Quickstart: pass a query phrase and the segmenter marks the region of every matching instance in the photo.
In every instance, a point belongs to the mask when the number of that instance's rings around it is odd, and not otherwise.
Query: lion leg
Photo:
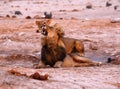
[[[64,60],[61,66],[64,67],[74,67],[74,63],[75,63],[73,59],[70,55],[67,55],[64,59]]]
[[[58,68],[62,67],[63,61],[57,61],[54,66],[54,68]]]
[[[97,66],[101,65],[101,62],[96,62],[84,57],[81,57],[75,54],[72,54],[70,55],[76,63],[75,66]]]
[[[74,58],[69,55],[67,55],[64,59],[63,61],[59,61],[55,63],[54,67],[60,68],[61,67],[81,67],[94,66],[98,66],[102,64],[99,62],[95,62],[88,59],[84,57],[82,57],[78,58],[80,57],[78,55],[73,55],[76,56],[77,56],[79,57],[76,57],[77,59],[73,59],[76,58],[74,57]]]
[[[75,41],[75,47],[77,51],[79,54],[79,56],[84,56],[84,44],[80,41]]]

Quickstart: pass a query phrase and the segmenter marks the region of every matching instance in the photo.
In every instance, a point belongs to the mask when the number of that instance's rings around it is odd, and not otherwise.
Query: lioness
[[[37,68],[42,67],[46,67],[46,65],[48,65],[52,67],[74,67],[89,66],[93,66],[100,65],[100,63],[99,62],[95,62],[90,60],[89,59],[84,57],[80,57],[77,53],[66,53],[66,49],[65,51],[66,46],[65,46],[61,36],[58,34],[60,34],[59,32],[61,31],[57,31],[54,27],[46,26],[46,30],[47,30],[46,36],[45,36],[40,40],[42,40],[41,44],[42,42],[41,57],[41,61],[38,65],[34,66]]]
[[[65,47],[67,54],[73,53],[77,52],[79,54],[77,55],[84,56],[84,45],[80,40],[72,38],[64,37],[63,38],[64,34],[64,33],[60,26],[57,24],[55,24],[52,26],[49,27],[53,27],[61,38],[61,39],[65,45]],[[37,25],[39,29],[38,28],[37,32],[41,32],[42,34],[46,36],[48,33],[49,32],[47,28],[46,30],[47,26],[49,26],[51,22],[51,20],[45,20],[47,21],[43,20],[45,21],[36,21],[36,25]]]

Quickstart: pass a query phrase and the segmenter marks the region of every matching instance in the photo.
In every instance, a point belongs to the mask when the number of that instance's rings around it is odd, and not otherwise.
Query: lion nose
[[[36,33],[39,33],[39,30],[36,30]]]

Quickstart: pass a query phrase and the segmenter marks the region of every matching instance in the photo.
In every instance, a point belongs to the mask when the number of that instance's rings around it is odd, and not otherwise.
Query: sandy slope
[[[38,62],[39,60],[41,46],[40,41],[41,43],[41,34],[36,33],[37,26],[35,24],[36,19],[24,19],[28,15],[32,17],[36,15],[42,16],[44,11],[52,11],[54,15],[53,17],[53,21],[59,23],[62,27],[65,32],[65,36],[80,39],[84,41],[85,47],[85,56],[92,60],[101,61],[105,63],[108,57],[115,57],[120,58],[120,22],[116,23],[111,23],[111,19],[119,18],[119,13],[120,15],[119,8],[116,12],[113,8],[115,5],[119,5],[119,0],[111,0],[112,6],[107,8],[104,3],[108,0],[100,0],[98,1],[94,0],[90,0],[93,6],[93,9],[86,9],[85,7],[88,2],[85,0],[83,3],[83,0],[55,0],[54,2],[50,0],[23,0],[19,1],[15,0],[8,1],[1,0],[0,3],[0,60],[0,89],[120,89],[120,65],[109,64],[103,65],[99,67],[91,67],[69,68],[57,68],[35,69],[33,68],[33,64]],[[7,71],[14,68],[21,73],[27,73],[28,75],[36,71],[40,73],[45,74],[45,73],[49,74],[49,79],[46,81],[41,81],[32,79],[22,76],[17,76],[9,74]],[[4,17],[8,14],[13,17],[15,9],[20,11],[24,14],[21,16],[17,16],[17,18],[10,18]],[[91,47],[97,47],[97,50],[92,50]],[[58,19],[62,17],[64,19]]]

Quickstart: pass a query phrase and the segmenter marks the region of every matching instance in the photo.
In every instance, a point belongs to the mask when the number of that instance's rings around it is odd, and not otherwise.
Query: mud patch
[[[24,67],[27,68],[25,67],[29,68],[33,68],[33,66],[34,64],[39,62],[40,60],[40,58],[35,56],[24,54],[12,54],[10,55],[9,55],[0,59],[1,60],[0,65],[1,66],[15,67]]]

